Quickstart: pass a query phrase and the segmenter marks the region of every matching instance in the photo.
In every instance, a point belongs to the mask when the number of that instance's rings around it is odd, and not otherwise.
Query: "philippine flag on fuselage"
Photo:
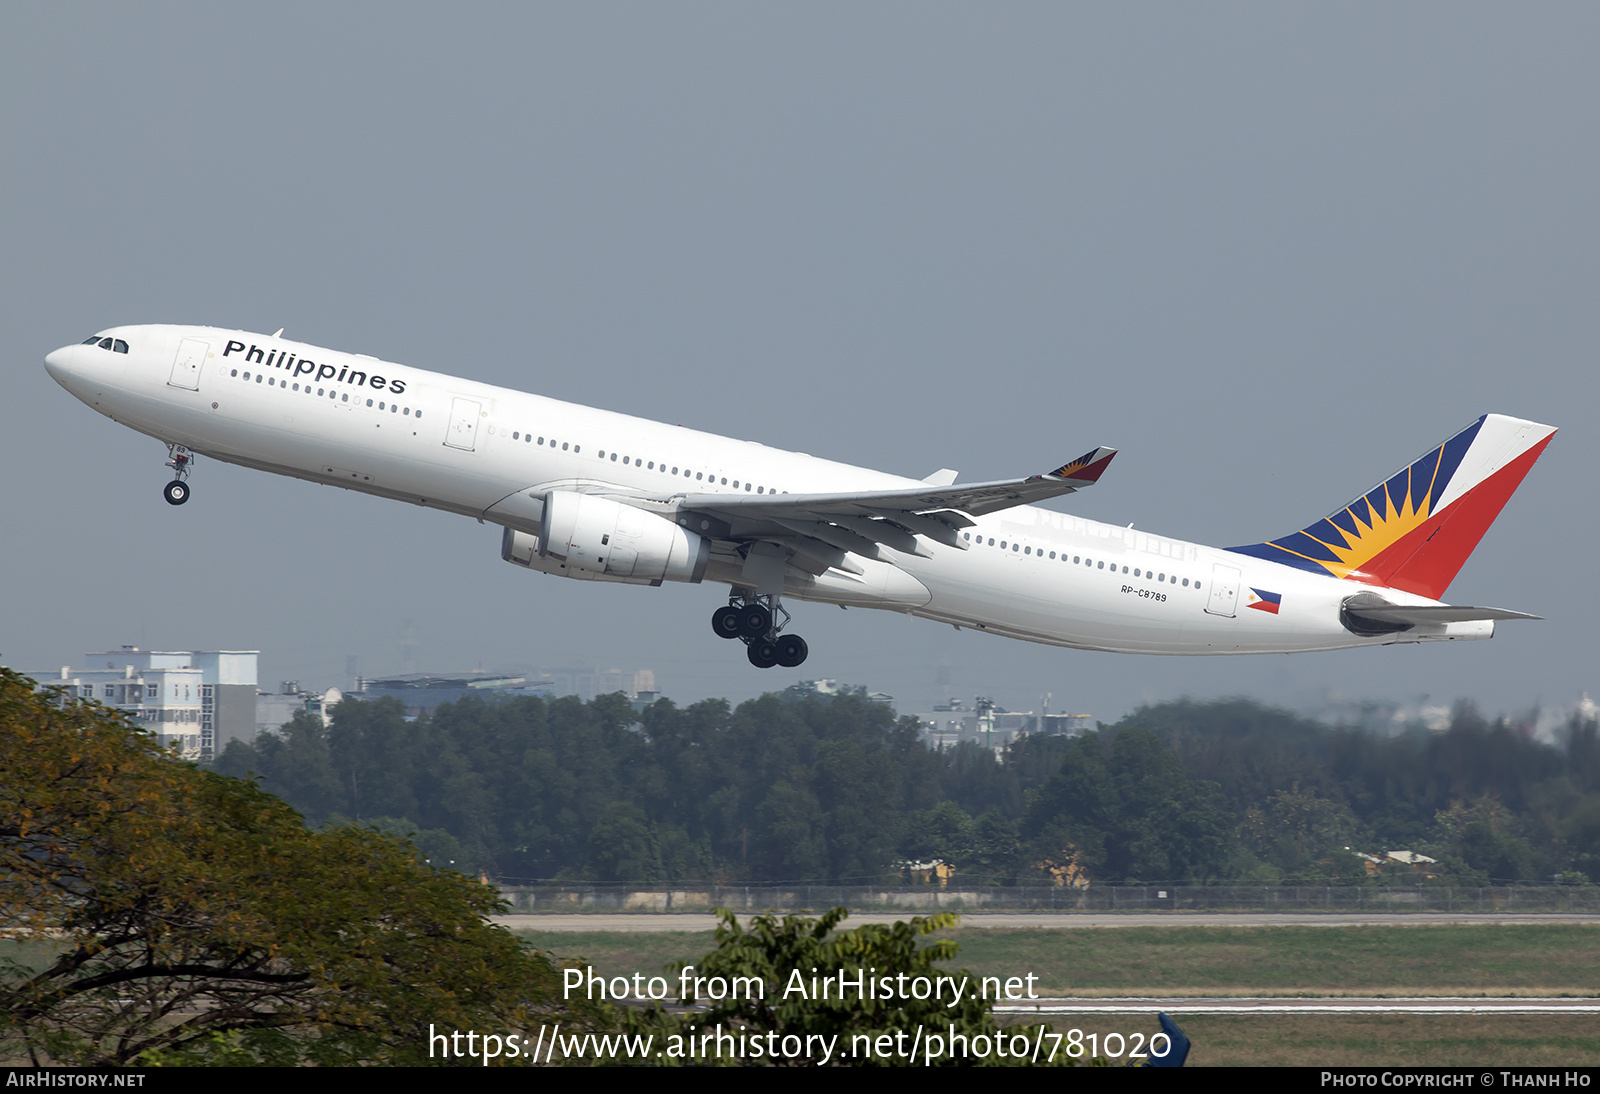
[[[1247,602],[1247,607],[1274,614],[1279,614],[1281,602],[1281,594],[1274,592],[1251,588]]]

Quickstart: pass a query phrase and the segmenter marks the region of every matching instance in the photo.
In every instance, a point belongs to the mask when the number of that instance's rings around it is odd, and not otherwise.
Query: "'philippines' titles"
[[[245,343],[235,340],[228,340],[222,356],[226,357],[235,352],[242,352],[245,361],[277,369],[283,369],[295,376],[314,375],[314,380],[366,386],[379,390],[386,390],[397,395],[403,393],[407,382],[364,372],[346,365],[319,364],[306,359],[300,359],[287,350],[269,347],[264,349],[252,344],[246,349]]]

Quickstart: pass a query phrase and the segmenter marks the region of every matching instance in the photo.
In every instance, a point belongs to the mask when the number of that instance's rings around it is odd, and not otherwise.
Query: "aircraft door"
[[[1208,603],[1205,609],[1207,613],[1227,617],[1234,617],[1236,613],[1236,606],[1240,585],[1241,571],[1236,568],[1215,564],[1213,568],[1213,578]]]
[[[197,391],[201,367],[209,351],[209,344],[204,341],[186,338],[181,340],[169,380],[169,385]]]
[[[476,434],[481,412],[481,405],[479,401],[455,396],[452,403],[451,417],[445,441],[445,445],[468,451],[474,450]]]

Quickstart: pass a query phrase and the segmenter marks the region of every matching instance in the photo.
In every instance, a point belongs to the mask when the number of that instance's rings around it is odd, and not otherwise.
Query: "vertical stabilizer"
[[[1328,517],[1286,537],[1230,550],[1314,572],[1407,591],[1439,600],[1556,431],[1554,427],[1490,413]]]

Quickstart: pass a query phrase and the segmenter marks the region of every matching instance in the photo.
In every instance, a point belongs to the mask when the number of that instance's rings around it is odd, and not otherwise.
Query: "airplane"
[[[111,419],[165,443],[174,475],[163,491],[170,505],[186,504],[196,455],[468,516],[501,527],[501,558],[523,568],[574,579],[648,585],[710,582],[731,587],[711,621],[717,636],[742,642],[751,665],[795,667],[807,660],[808,644],[791,630],[785,599],[891,610],[1005,637],[1079,649],[1152,654],[1284,653],[1396,643],[1490,638],[1497,620],[1539,618],[1522,612],[1443,603],[1444,592],[1555,432],[1554,427],[1488,413],[1327,517],[1278,539],[1223,549],[1085,519],[1032,505],[1096,485],[1116,452],[1099,446],[1049,472],[1000,481],[957,483],[957,472],[944,468],[921,481],[297,342],[284,337],[200,326],[118,326],[47,354],[46,369],[68,392]]]

